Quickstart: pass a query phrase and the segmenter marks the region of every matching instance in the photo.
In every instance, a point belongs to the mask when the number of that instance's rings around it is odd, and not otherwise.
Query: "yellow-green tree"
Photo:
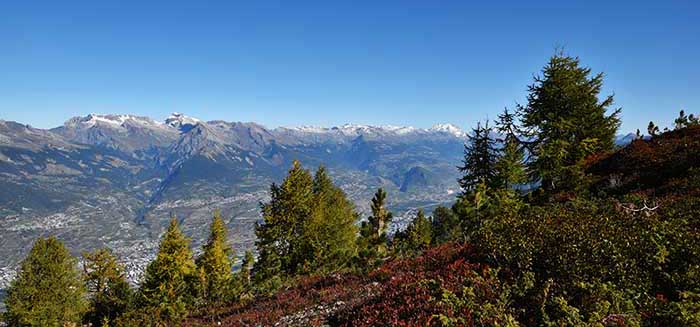
[[[90,306],[87,314],[85,320],[95,326],[103,326],[104,323],[113,321],[124,313],[129,309],[131,297],[131,290],[125,276],[124,268],[118,263],[116,258],[109,249],[100,249],[93,252],[84,254],[84,271],[83,276],[89,296]]]
[[[162,238],[157,256],[147,267],[144,280],[141,286],[139,298],[144,308],[152,318],[162,322],[178,324],[185,317],[192,302],[193,284],[196,277],[196,268],[189,245],[189,240],[181,231],[177,220],[174,216],[170,222],[169,226]]]
[[[425,215],[423,210],[419,209],[416,216],[406,229],[396,234],[394,241],[395,251],[401,254],[413,254],[418,253],[430,247],[433,235],[431,222]]]
[[[221,216],[221,212],[217,210],[214,215],[210,228],[210,234],[206,244],[203,246],[203,253],[196,261],[198,272],[202,283],[199,288],[200,292],[199,297],[203,305],[208,307],[221,305],[227,301],[231,297],[232,269],[232,261],[233,251],[227,243],[227,231],[226,226]]]
[[[76,325],[80,323],[82,316],[86,312],[85,290],[76,265],[76,261],[65,247],[62,242],[53,237],[38,239],[28,255],[22,262],[17,276],[12,282],[8,290],[6,301],[6,323],[10,326],[60,327],[67,325]]]
[[[333,271],[347,266],[356,253],[356,242],[357,231],[355,223],[358,219],[353,203],[348,200],[344,192],[333,183],[325,168],[321,165],[315,173],[312,190],[313,190],[314,206],[309,220],[304,222],[302,248],[302,254],[306,273]]]
[[[307,170],[302,168],[299,162],[295,161],[287,176],[279,186],[275,183],[271,187],[271,200],[262,205],[263,223],[257,226],[256,231],[259,258],[255,265],[255,278],[258,285],[278,283],[288,277],[297,275],[331,271],[348,265],[356,251],[355,237],[357,232],[354,224],[357,218],[353,205],[347,198],[344,192],[332,182],[325,169],[321,167],[314,176]]]

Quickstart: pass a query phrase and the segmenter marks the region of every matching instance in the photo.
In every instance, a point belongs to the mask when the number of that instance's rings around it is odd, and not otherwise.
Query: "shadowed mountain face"
[[[155,253],[158,239],[171,215],[177,216],[196,247],[204,240],[212,211],[221,209],[231,232],[230,241],[239,255],[253,244],[253,228],[259,217],[259,202],[267,200],[269,184],[282,179],[293,160],[300,160],[309,170],[325,164],[335,180],[355,202],[360,212],[368,212],[368,201],[378,186],[388,190],[390,205],[400,226],[420,207],[430,208],[453,201],[452,193],[458,190],[456,167],[461,159],[465,134],[453,125],[445,124],[426,130],[408,127],[351,125],[329,128],[302,127],[268,129],[254,123],[214,121],[206,122],[180,114],[173,114],[163,122],[132,115],[91,115],[69,119],[63,126],[45,131],[14,122],[0,121],[0,234],[0,288],[4,287],[37,236],[50,234],[58,236],[76,253],[104,246],[114,249],[127,263],[131,280],[136,282],[142,269]]]

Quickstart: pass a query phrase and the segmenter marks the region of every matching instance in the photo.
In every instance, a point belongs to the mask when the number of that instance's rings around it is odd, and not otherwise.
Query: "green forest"
[[[601,94],[605,76],[583,65],[577,57],[556,51],[527,87],[528,95],[521,104],[503,110],[495,120],[476,122],[464,147],[464,159],[459,166],[461,191],[452,207],[438,207],[428,214],[421,209],[405,229],[389,234],[393,216],[386,206],[392,195],[379,188],[370,202],[371,213],[363,217],[323,166],[307,168],[296,160],[282,182],[269,185],[270,200],[259,205],[262,218],[255,231],[255,250],[242,253],[228,245],[228,231],[219,212],[213,212],[208,239],[197,257],[180,228],[178,217],[173,217],[161,240],[156,258],[150,262],[137,288],[128,284],[121,261],[107,248],[76,257],[55,237],[37,239],[6,294],[4,320],[8,326],[503,326],[700,326],[700,118],[681,111],[670,128],[662,129],[653,122],[624,148],[614,145],[621,118],[612,96]]]

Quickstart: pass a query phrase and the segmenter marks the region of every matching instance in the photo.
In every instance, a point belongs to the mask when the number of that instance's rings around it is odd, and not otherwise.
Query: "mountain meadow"
[[[307,128],[269,130],[254,123],[205,122],[176,113],[162,124],[145,117],[92,115],[73,119],[57,129],[43,130],[12,122],[0,122],[0,224],[3,264],[17,270],[6,278],[4,323],[8,326],[464,326],[700,326],[700,118],[681,111],[670,128],[661,129],[652,121],[646,130],[618,137],[622,114],[611,96],[601,94],[605,76],[582,65],[579,58],[557,51],[527,87],[528,98],[463,133],[450,124],[423,129],[350,125],[332,129]]]

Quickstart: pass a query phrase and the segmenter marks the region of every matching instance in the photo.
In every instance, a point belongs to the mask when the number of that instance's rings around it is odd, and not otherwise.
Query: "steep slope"
[[[614,153],[593,159],[588,170],[595,178],[594,189],[601,190],[613,194],[626,194],[636,192],[658,196],[677,194],[687,195],[698,190],[700,185],[700,126],[693,126],[682,129],[671,131],[649,139],[635,139],[626,147]]]

